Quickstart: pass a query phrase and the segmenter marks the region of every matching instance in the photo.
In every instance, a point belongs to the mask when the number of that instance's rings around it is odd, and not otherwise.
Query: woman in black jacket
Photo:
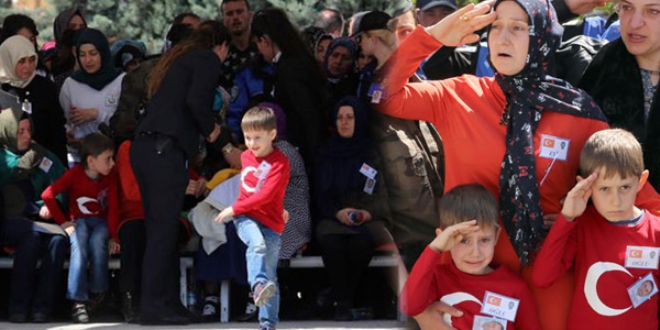
[[[186,324],[190,321],[179,301],[177,286],[177,249],[178,219],[183,207],[185,191],[189,180],[187,169],[188,162],[194,159],[200,150],[200,143],[205,139],[210,142],[216,141],[221,127],[215,122],[212,107],[216,88],[220,78],[222,61],[226,58],[231,38],[229,31],[219,22],[207,22],[188,40],[177,45],[164,55],[152,73],[147,92],[149,99],[146,113],[139,125],[130,152],[131,163],[141,192],[146,217],[145,222],[147,238],[142,275],[141,314],[140,319],[142,324]]]
[[[36,74],[36,69],[38,58],[33,45],[29,40],[21,35],[14,35],[3,42],[0,46],[0,81],[2,90],[9,92],[17,96],[22,104],[23,110],[31,114],[34,126],[34,140],[55,154],[63,164],[67,164],[66,153],[65,117],[59,103],[54,83],[45,77]]]
[[[289,20],[285,12],[277,8],[269,8],[257,12],[252,20],[251,33],[258,50],[266,61],[274,64],[275,70],[274,95],[276,103],[280,104],[286,113],[287,117],[288,136],[291,143],[298,147],[309,173],[317,149],[321,146],[328,132],[324,128],[328,122],[329,113],[328,96],[325,80],[315,59],[305,44],[297,30]]]

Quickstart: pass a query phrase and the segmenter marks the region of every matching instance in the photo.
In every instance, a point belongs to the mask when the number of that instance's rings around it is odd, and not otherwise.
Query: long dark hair
[[[212,49],[216,46],[231,43],[231,35],[229,31],[221,22],[210,20],[202,23],[199,28],[190,39],[183,41],[175,46],[164,54],[154,69],[148,87],[148,98],[151,98],[159,88],[162,81],[171,66],[178,58],[192,51],[206,49]]]
[[[309,48],[302,39],[299,31],[291,22],[288,18],[286,13],[281,9],[272,7],[258,11],[253,17],[251,27],[251,36],[259,38],[268,35],[272,42],[276,44],[282,54],[295,54],[317,67],[316,61]]]

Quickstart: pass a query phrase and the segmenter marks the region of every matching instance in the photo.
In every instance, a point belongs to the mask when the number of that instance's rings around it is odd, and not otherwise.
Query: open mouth
[[[503,57],[504,58],[509,58],[513,57],[509,54],[505,53],[498,53],[497,56],[501,58]]]
[[[645,36],[637,34],[628,34],[628,39],[632,41],[639,42],[643,41],[647,38]]]

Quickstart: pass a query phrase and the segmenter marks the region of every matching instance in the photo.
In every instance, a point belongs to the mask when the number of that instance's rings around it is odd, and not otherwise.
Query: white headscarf
[[[7,83],[18,88],[24,88],[30,83],[36,74],[36,65],[34,71],[31,76],[25,79],[20,79],[16,74],[16,64],[23,58],[35,56],[35,62],[38,58],[33,43],[28,39],[20,35],[14,35],[3,42],[0,46],[0,83]]]

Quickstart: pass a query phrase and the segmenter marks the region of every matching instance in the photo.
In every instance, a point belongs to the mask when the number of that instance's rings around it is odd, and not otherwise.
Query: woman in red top
[[[500,235],[492,263],[506,265],[514,271],[520,271],[527,281],[531,284],[531,267],[548,229],[543,216],[557,214],[561,208],[560,201],[574,184],[582,145],[591,134],[608,127],[600,110],[586,93],[561,80],[546,76],[549,57],[559,44],[562,31],[550,6],[545,0],[498,0],[489,14],[489,4],[470,5],[454,13],[437,24],[426,29],[418,27],[394,54],[394,65],[387,82],[387,92],[379,109],[386,114],[407,119],[426,120],[434,124],[443,138],[445,152],[446,190],[461,184],[475,182],[483,184],[500,199],[501,224],[509,235]],[[466,75],[448,80],[419,83],[406,83],[421,62],[441,46],[454,46],[479,41],[474,32],[492,23],[488,37],[490,53],[489,60],[497,72],[494,78],[482,78]],[[573,285],[572,274],[568,274],[546,290],[530,286],[535,298],[543,329],[564,329],[566,325]],[[641,198],[659,197],[648,185]],[[645,208],[658,211],[660,207],[646,204]]]

